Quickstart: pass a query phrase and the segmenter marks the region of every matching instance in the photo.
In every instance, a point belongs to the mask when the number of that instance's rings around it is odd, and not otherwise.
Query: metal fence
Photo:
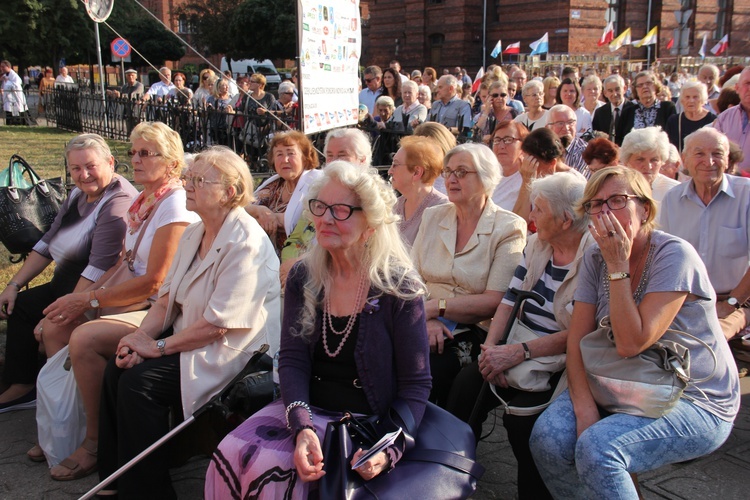
[[[224,145],[230,147],[245,159],[253,173],[268,172],[267,152],[270,141],[274,134],[287,128],[272,117],[254,114],[228,113],[223,109],[208,107],[197,108],[182,104],[175,99],[168,99],[161,102],[142,102],[125,98],[107,98],[105,102],[100,95],[78,90],[56,89],[41,98],[48,123],[62,129],[79,132],[94,133],[116,140],[127,141],[133,128],[142,121],[161,121],[181,135],[186,152],[197,152],[213,145]],[[296,120],[284,120],[289,127],[297,128]]]

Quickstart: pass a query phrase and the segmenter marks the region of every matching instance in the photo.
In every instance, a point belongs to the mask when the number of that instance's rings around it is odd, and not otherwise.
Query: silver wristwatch
[[[166,343],[166,339],[161,339],[157,340],[156,345],[160,352],[161,356],[165,356],[166,355],[165,350]]]

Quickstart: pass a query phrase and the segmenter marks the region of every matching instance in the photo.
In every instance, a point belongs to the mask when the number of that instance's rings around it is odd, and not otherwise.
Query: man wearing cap
[[[120,96],[133,100],[140,100],[144,93],[144,88],[142,83],[137,81],[137,71],[134,69],[129,69],[125,71],[125,84],[121,87]]]

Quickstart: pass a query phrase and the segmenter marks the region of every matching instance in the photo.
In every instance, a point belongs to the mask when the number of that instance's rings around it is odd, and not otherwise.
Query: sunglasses
[[[496,94],[491,94],[491,97],[496,98],[500,97],[504,98],[508,96],[508,94],[506,93],[494,93]]]
[[[148,150],[144,149],[140,149],[142,150],[131,150],[127,151],[127,155],[131,158],[137,155],[141,158],[154,157],[162,156],[160,153],[152,152]]]

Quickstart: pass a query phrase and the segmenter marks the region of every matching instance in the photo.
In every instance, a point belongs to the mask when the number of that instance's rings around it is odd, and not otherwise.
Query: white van
[[[279,85],[282,81],[280,76],[271,60],[267,59],[262,61],[258,61],[254,59],[247,59],[243,60],[231,60],[231,70],[235,80],[241,76],[248,76],[254,73],[262,74],[267,79],[265,90],[277,95]],[[229,69],[226,58],[224,56],[221,61],[221,69],[222,73]]]

